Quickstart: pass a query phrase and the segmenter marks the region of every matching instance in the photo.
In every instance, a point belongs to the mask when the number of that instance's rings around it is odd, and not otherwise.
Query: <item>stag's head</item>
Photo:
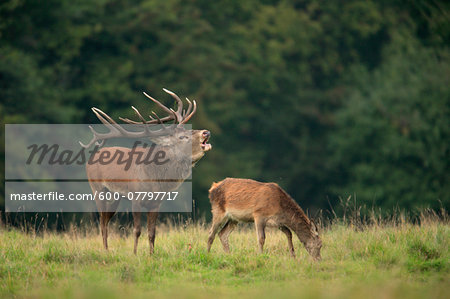
[[[322,242],[320,238],[318,230],[316,225],[311,219],[310,224],[311,222],[310,233],[310,238],[306,241],[305,246],[305,247],[308,252],[313,258],[313,259],[317,261],[321,260],[321,256],[320,251],[322,246]]]
[[[150,139],[154,142],[162,146],[175,147],[177,148],[177,152],[184,155],[184,154],[191,153],[192,164],[194,164],[198,161],[204,156],[206,152],[212,149],[212,145],[208,143],[211,133],[207,130],[189,130],[182,127],[176,127],[170,134],[157,137]]]
[[[195,100],[192,103],[187,97],[188,106],[187,110],[183,109],[183,102],[176,94],[168,90],[162,89],[167,93],[173,97],[177,103],[177,110],[170,109],[144,92],[144,95],[155,103],[169,115],[160,118],[156,113],[152,111],[153,116],[149,116],[150,120],[146,120],[138,110],[132,106],[132,108],[141,121],[134,121],[127,118],[120,118],[124,123],[134,125],[141,129],[138,131],[130,131],[115,122],[111,117],[101,110],[97,108],[92,108],[92,110],[101,122],[111,130],[107,133],[98,133],[91,126],[90,128],[94,136],[90,143],[86,145],[80,143],[83,147],[87,148],[94,144],[101,146],[106,139],[126,137],[133,138],[148,138],[153,142],[161,146],[176,147],[179,152],[186,153],[192,152],[191,158],[193,164],[202,158],[206,152],[213,148],[208,142],[211,135],[208,130],[189,130],[185,128],[185,124],[189,121],[196,111],[197,106]],[[173,121],[169,126],[164,124]]]
[[[192,130],[192,162],[193,164],[200,160],[204,155],[205,153],[206,152],[212,149],[212,145],[208,143],[211,133],[207,130]]]

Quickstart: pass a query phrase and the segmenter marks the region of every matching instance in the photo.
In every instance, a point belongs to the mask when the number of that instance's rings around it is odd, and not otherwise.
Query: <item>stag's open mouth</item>
[[[208,143],[207,143],[210,137],[210,133],[208,131],[207,134],[203,133],[204,139],[202,143],[201,142],[201,147],[203,150],[204,151],[208,151],[212,149],[212,145]]]

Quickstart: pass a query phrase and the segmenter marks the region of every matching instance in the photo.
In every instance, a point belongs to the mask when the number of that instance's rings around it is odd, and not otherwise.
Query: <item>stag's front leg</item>
[[[107,250],[108,250],[108,241],[107,243],[108,235],[108,224],[111,218],[113,217],[114,213],[115,212],[100,212],[100,218],[101,232],[103,240],[104,249]]]
[[[147,217],[147,222],[148,236],[149,240],[150,254],[153,254],[154,250],[155,235],[156,227],[156,223],[158,215],[158,212],[148,212]]]
[[[134,228],[134,237],[135,235],[134,244],[134,254],[137,254],[138,239],[139,239],[141,232],[141,213],[139,212],[133,212]]]

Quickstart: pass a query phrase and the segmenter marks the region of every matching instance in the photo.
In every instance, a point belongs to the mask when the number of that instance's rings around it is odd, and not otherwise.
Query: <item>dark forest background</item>
[[[155,109],[141,93],[146,91],[168,105],[174,101],[161,90],[167,88],[198,102],[198,112],[192,120],[194,129],[208,128],[212,133],[213,148],[193,170],[193,191],[198,213],[209,213],[208,189],[212,182],[228,177],[242,177],[278,183],[304,207],[311,210],[327,209],[352,196],[359,204],[370,208],[415,210],[425,208],[450,208],[450,1],[394,0],[367,1],[359,0],[331,1],[243,1],[169,0],[165,1],[69,0],[13,0],[0,3],[0,111],[3,129],[1,139],[4,143],[4,123],[98,123],[90,108],[95,105],[117,119],[121,116],[136,118],[130,106],[134,105],[142,111]],[[0,201],[4,210],[4,197]]]

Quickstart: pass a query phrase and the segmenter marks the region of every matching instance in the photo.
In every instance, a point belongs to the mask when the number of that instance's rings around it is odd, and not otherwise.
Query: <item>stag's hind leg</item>
[[[115,213],[116,212],[99,212],[100,216],[100,220],[101,230],[103,241],[104,249],[107,250],[108,250],[108,245],[107,241],[108,235],[108,223]]]
[[[279,229],[285,234],[288,240],[288,245],[291,257],[295,258],[295,253],[292,241],[292,233],[289,228],[288,228],[285,226],[281,226]]]
[[[148,212],[147,217],[147,225],[149,242],[150,250],[150,254],[153,254],[154,250],[155,235],[157,216],[158,218],[158,212]]]
[[[230,249],[229,248],[228,238],[231,232],[233,231],[236,226],[237,222],[233,220],[229,220],[218,234],[220,239],[223,246],[224,251],[227,253],[229,253]]]

